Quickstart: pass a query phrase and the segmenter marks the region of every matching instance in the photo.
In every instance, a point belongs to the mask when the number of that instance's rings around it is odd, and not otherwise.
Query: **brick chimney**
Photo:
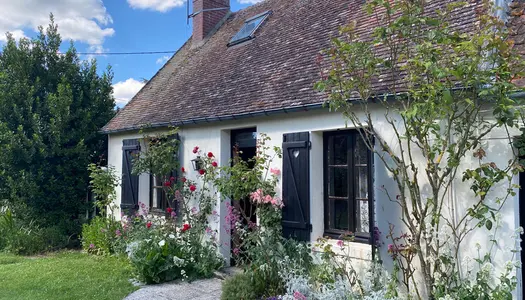
[[[219,25],[230,12],[230,0],[193,0],[193,35],[192,39],[194,43],[198,43],[202,41]]]

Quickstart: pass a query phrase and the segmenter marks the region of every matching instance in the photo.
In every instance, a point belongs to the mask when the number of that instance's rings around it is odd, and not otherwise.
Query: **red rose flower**
[[[200,175],[204,175],[206,171],[204,169],[200,169],[199,172]]]
[[[183,166],[181,169],[182,173],[185,173],[185,168]]]
[[[191,192],[194,192],[196,190],[196,186],[194,185],[190,185],[190,187],[189,188]]]
[[[190,229],[191,227],[191,225],[189,224],[184,224],[182,230],[180,231],[184,232]]]
[[[168,187],[171,186],[171,182],[170,181],[166,181],[165,183],[164,181],[164,186]]]
[[[171,214],[173,210],[171,209],[173,208],[168,207],[166,210],[168,214]]]
[[[173,182],[175,181],[175,177],[170,177],[170,181]]]
[[[197,147],[196,145],[193,150],[193,153],[196,154],[198,153],[199,149],[198,145]]]
[[[152,223],[151,222],[147,222],[146,227],[149,229],[152,225]]]
[[[212,166],[215,167],[219,166],[218,165],[217,162],[213,161],[215,162],[212,162]]]
[[[212,152],[208,152],[208,154],[207,154],[209,158],[215,157],[214,156]]]
[[[182,177],[181,180],[184,184],[187,180],[185,177]]]

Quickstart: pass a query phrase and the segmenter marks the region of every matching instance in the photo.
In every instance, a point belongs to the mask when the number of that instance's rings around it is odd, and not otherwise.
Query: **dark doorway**
[[[245,128],[247,129],[233,130],[231,132],[231,154],[232,162],[239,161],[247,162],[249,168],[253,168],[253,163],[252,158],[256,157],[257,132],[256,128]],[[242,211],[246,218],[242,218],[244,225],[248,225],[248,222],[256,223],[257,219],[256,218],[255,207],[251,202],[249,198],[244,198],[246,199],[234,200],[233,199],[231,205],[238,211]],[[231,242],[231,247],[232,253],[236,248],[240,249],[242,242],[239,237],[232,233]],[[232,255],[231,265],[236,265],[238,262],[235,255]]]

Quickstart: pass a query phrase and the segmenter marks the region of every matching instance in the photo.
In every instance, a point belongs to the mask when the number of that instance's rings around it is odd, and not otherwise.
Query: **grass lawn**
[[[51,299],[55,300],[66,299],[80,300],[85,299],[122,299],[131,292],[138,289],[128,282],[130,275],[130,267],[125,259],[113,257],[96,257],[77,252],[63,252],[40,257],[23,257],[6,254],[0,254],[0,299],[19,300],[28,299]]]

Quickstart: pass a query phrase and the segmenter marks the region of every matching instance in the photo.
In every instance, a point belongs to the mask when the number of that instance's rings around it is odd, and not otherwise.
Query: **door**
[[[257,147],[257,132],[256,128],[246,128],[248,129],[232,130],[231,135],[231,145],[232,161],[234,162],[240,160],[248,162],[248,168],[253,168],[253,161],[250,160],[256,156]],[[238,211],[242,211],[245,217],[241,218],[244,226],[248,226],[248,221],[255,224],[257,222],[256,211],[256,207],[250,200],[248,196],[246,199],[232,200],[231,205]],[[232,234],[231,241],[231,248],[232,252],[239,248],[243,253],[242,249],[243,242],[238,235]],[[231,264],[233,265],[237,264],[236,259],[243,259],[233,254]]]

